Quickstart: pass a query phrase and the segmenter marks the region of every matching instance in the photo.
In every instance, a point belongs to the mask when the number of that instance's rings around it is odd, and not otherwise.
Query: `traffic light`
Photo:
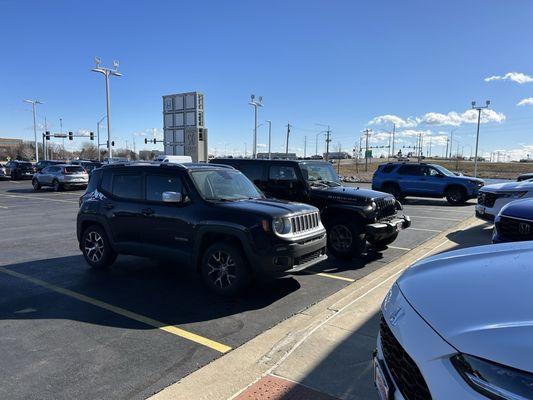
[[[111,141],[111,146],[114,147],[114,141]]]
[[[47,131],[45,133],[45,138],[46,140],[50,140],[50,133],[51,132]]]
[[[70,132],[69,130],[68,134],[68,138],[69,140],[73,140],[73,132]]]
[[[150,143],[148,142],[155,144],[157,143],[156,138],[150,139],[149,141],[146,137],[144,140],[146,145],[147,144]]]
[[[145,144],[147,144],[148,143],[148,139],[146,137],[144,140]]]
[[[89,136],[91,141],[94,140],[94,132],[90,132]]]

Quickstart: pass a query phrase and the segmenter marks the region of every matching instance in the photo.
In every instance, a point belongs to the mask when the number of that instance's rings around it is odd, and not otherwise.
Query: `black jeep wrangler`
[[[328,233],[328,251],[338,258],[350,258],[360,255],[366,247],[367,240],[377,250],[383,249],[397,238],[399,230],[410,227],[409,216],[397,214],[403,207],[391,194],[354,187],[343,186],[332,165],[326,162],[311,160],[307,161],[240,159],[214,159],[213,163],[230,165],[244,173],[251,180],[269,197],[307,203],[319,208]]]
[[[80,199],[80,207],[77,219],[77,236],[80,248],[88,264],[94,268],[104,268],[113,263],[118,254],[129,254],[153,258],[171,259],[177,268],[187,265],[198,271],[209,288],[220,294],[234,294],[248,284],[252,277],[275,277],[306,268],[326,258],[326,234],[317,209],[309,205],[266,199],[246,176],[229,166],[208,164],[132,164],[109,164],[93,171],[86,192]]]

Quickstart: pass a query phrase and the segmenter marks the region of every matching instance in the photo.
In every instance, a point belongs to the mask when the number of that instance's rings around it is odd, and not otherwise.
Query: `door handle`
[[[154,214],[154,210],[150,208],[145,208],[147,209],[143,209],[142,208],[141,213],[146,216],[152,215]]]

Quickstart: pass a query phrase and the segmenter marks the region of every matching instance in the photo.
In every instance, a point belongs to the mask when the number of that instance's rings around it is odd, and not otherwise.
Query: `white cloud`
[[[487,123],[492,122],[501,123],[505,121],[506,117],[503,113],[499,113],[491,109],[483,109],[481,115],[481,123]],[[477,123],[478,114],[477,110],[472,109],[464,112],[461,116],[463,123]]]
[[[443,125],[459,126],[463,122],[461,116],[456,112],[453,111],[446,114],[431,112],[425,114],[420,118],[420,122],[428,125],[445,126]]]
[[[530,98],[525,98],[523,99],[519,102],[516,104],[519,106],[533,105],[533,97],[528,97]]]
[[[263,149],[267,148],[267,144],[259,143],[258,142],[257,147]]]
[[[487,82],[503,80],[510,80],[519,84],[529,83],[533,83],[533,76],[530,76],[523,73],[517,72],[510,72],[502,76],[498,75],[494,75],[483,79]]]
[[[395,124],[397,128],[412,128],[417,126],[418,122],[410,117],[406,119],[402,119],[402,118],[395,115],[382,115],[376,117],[369,121],[369,125],[381,125],[388,124],[386,125]]]

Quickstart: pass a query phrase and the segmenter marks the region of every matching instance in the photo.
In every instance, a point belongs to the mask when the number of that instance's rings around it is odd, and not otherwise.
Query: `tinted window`
[[[148,175],[146,178],[146,199],[150,201],[162,201],[162,192],[183,192],[182,183],[180,178],[176,176],[164,175]]]
[[[80,173],[84,172],[84,171],[83,167],[79,166],[71,166],[69,167],[64,167],[65,172],[68,173]]]
[[[131,174],[125,175],[114,174],[112,181],[112,194],[118,197],[126,199],[142,199],[142,175],[135,175]]]
[[[50,168],[48,167],[44,168],[43,168],[41,172],[43,174],[48,174],[50,170]]]
[[[102,174],[102,170],[97,170],[92,173],[91,173],[89,177],[89,181],[88,185],[86,189],[86,193],[92,192],[96,190],[97,188],[98,182]]]
[[[285,166],[271,166],[270,168],[269,175],[269,179],[274,180],[292,180],[290,181],[297,180],[297,179],[295,171],[293,167]]]
[[[384,173],[389,173],[393,171],[395,167],[395,165],[393,164],[390,164],[386,165],[381,168],[381,172]]]
[[[104,191],[108,192],[109,194],[111,191],[111,181],[112,175],[111,171],[107,170],[108,171],[103,172],[102,180],[101,181],[100,188]]]
[[[55,166],[53,166],[48,168],[48,173],[55,173],[60,171],[61,169],[62,168]]]
[[[254,181],[261,181],[263,177],[263,168],[262,164],[258,163],[243,163],[239,165],[239,170],[251,180]]]
[[[402,165],[398,171],[399,174],[406,175],[420,175],[420,166],[416,165],[409,165],[405,164],[407,165]]]

